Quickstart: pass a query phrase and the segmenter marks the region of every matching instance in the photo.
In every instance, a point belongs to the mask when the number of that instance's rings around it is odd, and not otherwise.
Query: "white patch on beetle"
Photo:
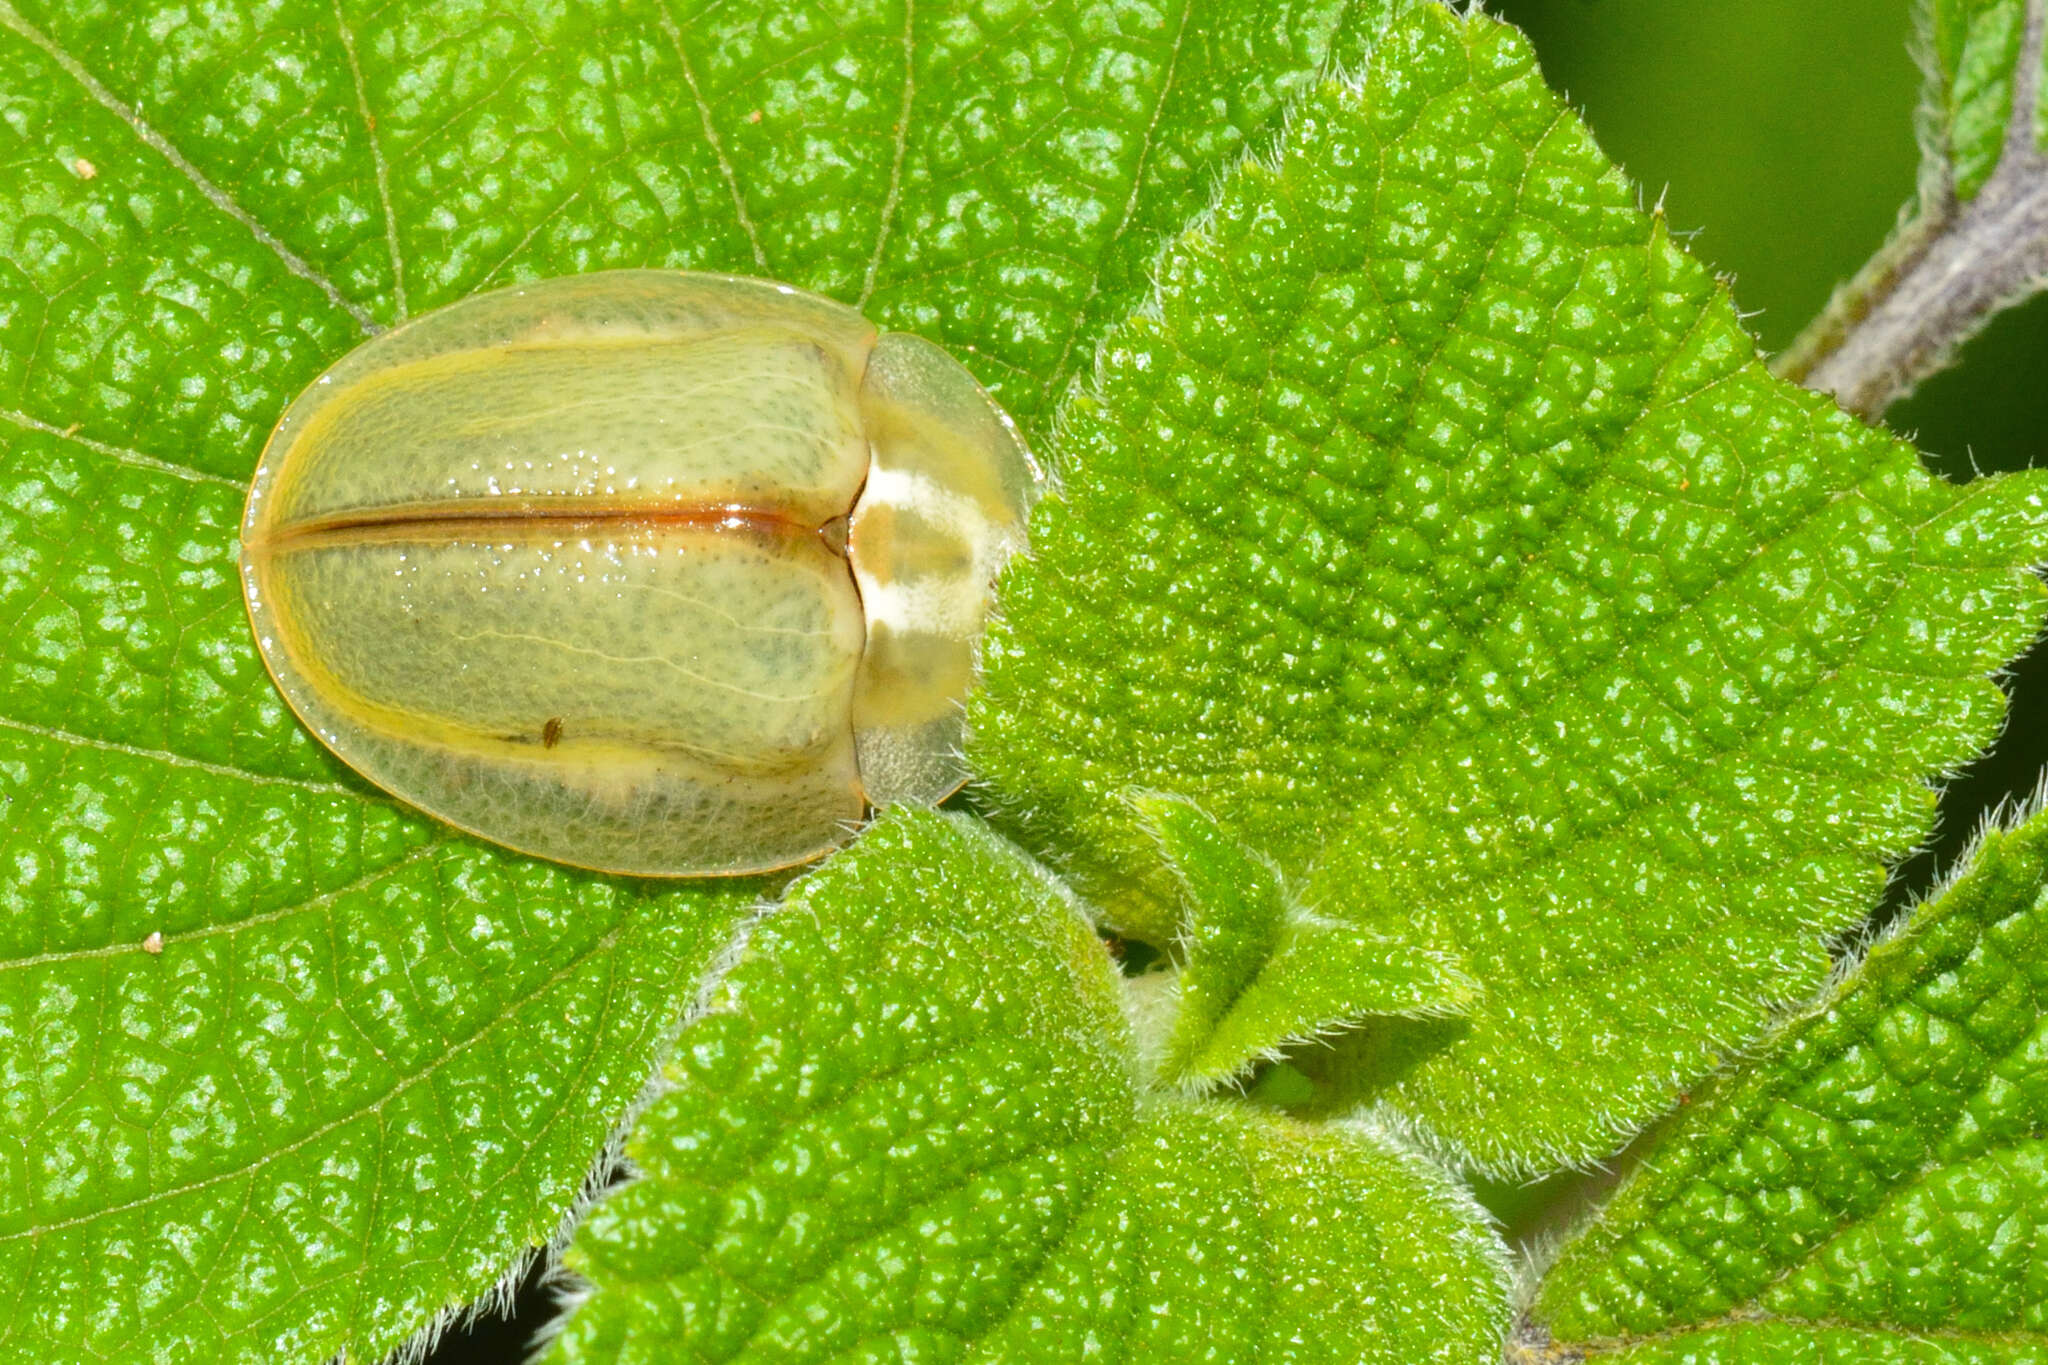
[[[950,490],[923,473],[877,467],[871,471],[859,505],[855,509],[852,557],[867,619],[902,632],[965,635],[978,633],[987,606],[988,587],[1014,548],[1013,536],[998,531],[976,499]],[[860,557],[858,537],[859,513],[866,506],[882,506],[915,518],[930,528],[944,532],[972,561],[969,570],[894,579],[880,579]]]

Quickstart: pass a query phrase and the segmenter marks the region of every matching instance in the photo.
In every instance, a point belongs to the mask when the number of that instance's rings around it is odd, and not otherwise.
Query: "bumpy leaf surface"
[[[1063,491],[1034,514],[1034,557],[1006,575],[970,752],[1011,830],[1058,862],[1126,930],[1162,940],[1173,932],[1171,880],[1121,792],[1182,794],[1301,881],[1309,910],[1459,951],[1486,994],[1467,1020],[1374,1025],[1330,1072],[1333,1087],[1392,1098],[1471,1160],[1501,1170],[1598,1155],[1764,1022],[1766,1006],[1821,984],[1827,936],[1855,922],[1933,813],[1925,778],[1963,760],[1996,730],[2004,699],[1987,677],[2039,624],[2040,482],[1990,479],[1958,489],[1929,478],[1909,448],[1766,374],[1722,289],[1670,239],[1541,80],[1522,37],[1487,18],[1406,4],[1354,84],[1327,84],[1301,108],[1275,158],[1241,165],[1210,216],[1164,254],[1156,302],[1109,335],[1093,391],[1065,411]]]
[[[1177,971],[1143,979],[1158,990],[1149,1010],[1163,1035],[1154,1067],[1160,1081],[1196,1089],[1238,1077],[1259,1059],[1277,1055],[1283,1045],[1314,1038],[1370,1016],[1443,1017],[1466,1012],[1477,990],[1454,956],[1429,945],[1396,941],[1305,912],[1292,903],[1275,868],[1230,838],[1211,817],[1184,801],[1142,797],[1141,815],[1172,869],[1183,906]]]
[[[350,0],[0,0],[0,914],[0,1357],[287,1361],[377,1357],[447,1304],[471,1299],[558,1221],[750,888],[656,893],[530,866],[442,832],[381,800],[326,758],[282,708],[247,641],[233,557],[243,487],[262,439],[293,394],[373,327],[495,284],[603,267],[663,265],[760,273],[819,288],[957,348],[1023,416],[1044,412],[1138,290],[1157,241],[1203,203],[1216,173],[1360,27],[1343,0],[1324,3],[674,5],[651,0],[374,5]]]
[[[45,52],[0,30],[7,145],[0,177],[0,389],[13,412],[0,439],[0,844],[0,1329],[0,1358],[28,1360],[197,1358],[249,1362],[381,1354],[440,1310],[469,1300],[559,1224],[673,1018],[676,976],[694,973],[743,902],[737,892],[657,896],[506,860],[398,810],[341,773],[288,716],[255,658],[239,601],[234,535],[253,447],[294,387],[359,334],[346,314],[169,164]]]
[[[1367,29],[1359,0],[999,3],[887,0],[682,6],[662,0],[510,0],[502,5],[237,2],[209,7],[203,24],[178,0],[12,0],[7,26],[37,35],[7,59],[11,67],[39,47],[165,145],[238,216],[253,221],[356,312],[385,322],[502,282],[608,267],[658,265],[756,274],[831,293],[887,325],[918,331],[967,359],[1020,420],[1038,416],[1088,361],[1100,332],[1142,294],[1156,246],[1204,203],[1214,177],[1329,62],[1353,58]],[[48,154],[91,153],[67,127]]]
[[[1922,9],[1927,75],[1922,124],[1926,171],[1933,191],[1952,193],[1960,203],[1974,198],[1999,164],[2012,134],[2015,85],[2025,46],[2028,0],[1933,0]],[[2048,97],[2037,87],[2033,140],[2020,145],[2038,150]],[[2033,54],[2038,67],[2042,54]]]
[[[1549,1358],[1658,1362],[1795,1365],[1835,1361],[2007,1365],[2048,1359],[2048,1017],[2048,816],[2037,815],[2016,829],[1988,835],[1963,875],[1913,916],[1903,934],[1879,944],[1829,1005],[1789,1025],[1771,1048],[1738,1077],[1695,1099],[1596,1223],[1570,1243],[1545,1278],[1532,1315],[1556,1339]]]
[[[756,925],[744,954],[679,1040],[663,1093],[642,1116],[628,1147],[640,1178],[603,1200],[577,1235],[569,1262],[595,1285],[558,1344],[565,1361],[1121,1361],[1474,1362],[1497,1354],[1502,1283],[1497,1243],[1429,1165],[1364,1128],[1313,1127],[1235,1106],[1186,1102],[1142,1091],[1115,970],[1069,894],[1049,875],[974,821],[921,813],[884,819]]]

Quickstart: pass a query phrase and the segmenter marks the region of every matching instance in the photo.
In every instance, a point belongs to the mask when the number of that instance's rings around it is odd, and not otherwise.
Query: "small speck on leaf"
[[[152,956],[161,955],[164,949],[164,939],[160,931],[153,931],[146,936],[141,945],[144,952]]]
[[[97,178],[98,170],[94,163],[80,156],[73,161],[71,168],[80,179],[89,181]]]

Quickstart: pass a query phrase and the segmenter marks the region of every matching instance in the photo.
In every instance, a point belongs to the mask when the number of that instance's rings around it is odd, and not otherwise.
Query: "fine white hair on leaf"
[[[496,1281],[473,1301],[445,1306],[420,1330],[385,1356],[383,1365],[419,1365],[448,1333],[509,1311],[520,1286],[539,1264],[541,1284],[553,1291],[558,1311],[536,1331],[528,1359],[538,1359],[561,1331],[574,1304],[588,1297],[588,1287],[562,1265],[563,1254],[589,1211],[616,1186],[637,1178],[624,1147],[644,1110],[670,1088],[664,1072],[677,1040],[688,1025],[712,1010],[720,984],[743,957],[757,923],[778,908],[778,902],[763,899],[749,907],[701,977],[690,1004],[664,1032],[655,1050],[655,1063],[641,1089],[611,1129],[589,1167],[577,1193],[544,1243],[519,1250]],[[330,1365],[347,1365],[344,1354]]]
[[[1469,1259],[1478,1260],[1491,1270],[1495,1287],[1504,1302],[1512,1302],[1518,1272],[1512,1253],[1496,1232],[1499,1222],[1454,1170],[1438,1160],[1428,1147],[1415,1142],[1409,1124],[1390,1111],[1374,1110],[1336,1122],[1333,1127],[1350,1132],[1355,1139],[1372,1142],[1400,1162],[1411,1176],[1437,1199],[1460,1215],[1453,1239]],[[1503,1345],[1508,1322],[1502,1321]]]

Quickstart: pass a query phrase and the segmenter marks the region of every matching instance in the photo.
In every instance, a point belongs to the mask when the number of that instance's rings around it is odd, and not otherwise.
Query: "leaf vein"
[[[518,1016],[521,1010],[541,998],[594,957],[615,947],[623,931],[616,925],[585,949],[578,952],[531,990],[507,1001],[505,1006],[464,1039],[450,1042],[440,1055],[389,1087],[382,1095],[311,1130],[300,1137],[236,1167],[77,1216],[0,1234],[0,1243],[29,1239],[32,1243],[44,1235],[97,1221],[101,1218],[138,1209],[254,1174],[273,1162],[321,1140],[330,1133],[366,1117],[381,1118],[386,1107],[413,1088],[432,1079],[454,1059]]]
[[[365,128],[379,201],[384,220],[386,244],[392,273],[395,318],[401,322],[409,315],[404,268],[397,221],[390,189],[389,171],[375,117],[370,107],[367,85],[359,59],[355,35],[344,14],[341,0],[334,0],[333,9],[335,21],[351,76],[359,115]]]
[[[21,428],[63,440],[123,464],[192,482],[216,484],[242,492],[248,487],[243,481],[169,461],[128,448],[115,445],[82,435],[73,427],[61,428],[16,410],[0,409],[0,420]]]
[[[699,116],[706,143],[712,152],[733,202],[737,220],[751,247],[756,265],[764,275],[772,275],[760,238],[746,206],[736,173],[719,137],[710,106],[703,94],[680,27],[674,16],[670,0],[663,0],[658,12],[660,23],[677,57]]]
[[[374,317],[342,293],[331,280],[282,241],[203,172],[131,106],[120,99],[77,60],[22,17],[8,0],[0,0],[0,26],[11,30],[31,44],[73,79],[93,101],[124,123],[138,140],[164,158],[206,201],[246,229],[281,262],[287,271],[317,288],[330,303],[353,319],[366,335],[382,330]]]
[[[47,740],[65,746],[93,749],[261,785],[286,786],[316,794],[345,797],[369,805],[396,805],[391,800],[347,783],[260,773],[230,765],[194,758],[168,750],[132,745],[0,716],[0,730],[9,730]]]
[[[898,115],[895,123],[891,170],[881,210],[875,243],[855,306],[856,310],[864,310],[873,294],[899,204],[915,91],[915,24],[916,0],[904,0],[904,18],[902,48],[904,71]]]
[[[399,872],[450,845],[451,839],[443,837],[418,847],[401,857],[362,874],[341,885],[304,900],[234,920],[211,923],[195,929],[165,936],[163,942],[167,948],[277,922],[324,907],[341,897],[375,883],[378,879]],[[62,950],[25,957],[0,961],[0,972],[64,962],[117,957],[145,951],[140,943],[123,943],[88,949]]]
[[[1144,184],[1145,171],[1157,142],[1159,124],[1173,90],[1195,0],[1182,0],[1179,19],[1168,57],[1166,69],[1143,136],[1124,205],[1117,224],[1090,268],[1089,292],[1071,312],[1071,325],[1057,361],[1043,378],[1038,400],[1042,406],[1052,401],[1055,386],[1062,383],[1085,325],[1089,308],[1100,295],[1103,270],[1102,257],[1122,241],[1135,214]]]

